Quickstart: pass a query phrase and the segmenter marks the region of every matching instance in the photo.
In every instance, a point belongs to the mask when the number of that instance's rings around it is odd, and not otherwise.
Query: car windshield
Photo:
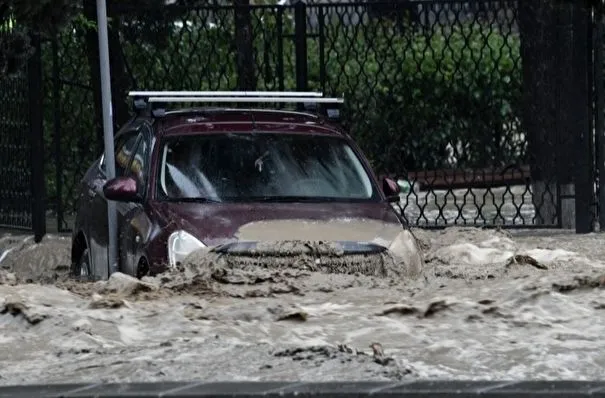
[[[343,138],[324,135],[273,133],[231,133],[221,134],[190,135],[166,138],[161,149],[157,183],[158,198],[163,200],[236,202],[251,201],[378,201],[379,197],[373,183],[357,155]]]

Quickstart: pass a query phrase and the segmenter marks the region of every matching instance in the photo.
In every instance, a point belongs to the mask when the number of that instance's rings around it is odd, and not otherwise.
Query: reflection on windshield
[[[379,200],[369,177],[354,152],[342,138],[318,135],[251,133],[199,135],[169,138],[162,148],[158,182],[159,197],[172,200],[197,198],[215,201],[277,200],[312,200],[316,199],[337,200]]]

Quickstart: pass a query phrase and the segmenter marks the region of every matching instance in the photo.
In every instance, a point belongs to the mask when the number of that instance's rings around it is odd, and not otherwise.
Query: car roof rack
[[[328,120],[335,121],[340,120],[340,105],[345,102],[343,98],[330,98],[324,97],[322,92],[272,91],[131,91],[128,95],[133,98],[133,110],[138,114],[145,112],[150,114],[154,117],[160,117],[166,114],[165,104],[170,103],[285,103],[296,104],[307,112],[318,113],[326,116]]]

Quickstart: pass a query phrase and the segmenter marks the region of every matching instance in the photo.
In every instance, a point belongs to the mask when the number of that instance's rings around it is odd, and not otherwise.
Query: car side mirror
[[[141,198],[138,191],[138,183],[136,179],[132,177],[126,177],[118,177],[107,181],[103,187],[103,192],[106,198],[106,199],[121,202],[140,202]]]
[[[383,178],[383,191],[386,197],[388,202],[398,202],[400,199],[400,194],[401,190],[397,182],[387,177]]]

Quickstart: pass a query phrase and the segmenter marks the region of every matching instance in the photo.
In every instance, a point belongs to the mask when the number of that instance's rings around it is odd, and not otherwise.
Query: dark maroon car
[[[407,231],[391,203],[399,198],[399,187],[393,180],[385,179],[380,184],[360,150],[346,132],[323,115],[310,112],[258,109],[194,108],[160,112],[142,112],[120,129],[115,138],[116,178],[107,182],[103,156],[87,170],[80,186],[72,249],[72,271],[74,275],[97,279],[109,277],[107,200],[116,200],[118,216],[118,266],[120,272],[139,277],[156,274],[175,266],[193,251],[203,248],[232,252],[253,247],[260,241],[290,241],[294,240],[333,241],[340,245],[345,253],[376,253],[386,250],[409,252],[409,242],[401,234]]]

